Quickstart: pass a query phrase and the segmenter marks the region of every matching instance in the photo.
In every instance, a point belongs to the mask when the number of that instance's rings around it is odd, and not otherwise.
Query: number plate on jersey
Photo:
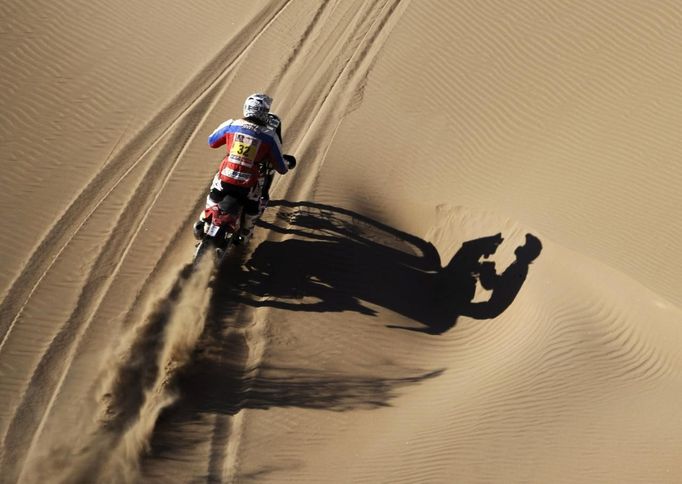
[[[258,139],[248,135],[240,133],[236,133],[230,149],[228,157],[231,162],[249,167],[253,166],[261,141]]]

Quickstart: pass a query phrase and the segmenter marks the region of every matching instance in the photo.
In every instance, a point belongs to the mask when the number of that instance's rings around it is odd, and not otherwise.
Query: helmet
[[[272,102],[272,98],[263,93],[255,93],[246,98],[243,108],[243,113],[245,118],[254,118],[260,121],[264,124],[268,122],[268,115]]]

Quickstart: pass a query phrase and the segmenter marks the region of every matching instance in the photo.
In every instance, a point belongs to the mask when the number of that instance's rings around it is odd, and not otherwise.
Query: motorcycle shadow
[[[212,283],[213,293],[204,331],[191,361],[177,376],[174,385],[181,398],[162,413],[152,436],[149,455],[142,462],[143,474],[153,476],[167,462],[204,443],[206,435],[211,435],[207,479],[219,483],[225,463],[225,448],[230,437],[231,416],[245,408],[260,409],[291,407],[336,411],[388,407],[402,388],[440,375],[444,369],[407,371],[400,364],[391,370],[359,375],[328,374],[303,362],[292,361],[286,368],[260,367],[256,373],[248,368],[249,343],[244,329],[251,323],[248,312],[258,307],[272,307],[295,311],[318,312],[355,311],[373,320],[382,307],[411,320],[409,326],[387,325],[392,328],[439,335],[453,328],[461,315],[483,320],[496,317],[507,309],[522,288],[530,263],[539,256],[543,246],[537,237],[527,233],[525,243],[516,249],[516,260],[499,274],[492,262],[483,259],[494,254],[503,240],[499,233],[464,242],[449,262],[443,266],[437,248],[424,240],[352,211],[318,203],[279,200],[271,203],[262,227],[286,236],[284,241],[262,241],[253,252],[238,250],[226,257]],[[477,283],[493,292],[487,301],[474,302]],[[188,426],[198,431],[187,432]]]
[[[242,303],[257,307],[267,306],[294,311],[322,312],[353,311],[370,316],[377,314],[373,307],[379,306],[400,314],[422,325],[422,327],[387,326],[437,335],[454,327],[460,315],[479,319],[490,319],[499,316],[511,305],[524,283],[530,265],[539,255],[542,249],[540,239],[527,233],[525,244],[516,248],[516,260],[501,273],[497,273],[494,262],[481,259],[493,255],[503,240],[501,233],[464,242],[449,262],[442,267],[439,253],[431,243],[349,210],[313,202],[291,202],[280,200],[271,203],[269,210],[277,213],[273,220],[260,222],[261,226],[275,232],[295,236],[282,241],[263,241],[232,277],[234,282],[235,297]],[[477,284],[492,292],[488,301],[473,302]]]

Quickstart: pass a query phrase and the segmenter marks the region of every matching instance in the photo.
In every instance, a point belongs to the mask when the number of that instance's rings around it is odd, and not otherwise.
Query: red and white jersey
[[[250,187],[257,183],[261,164],[269,163],[277,172],[284,174],[289,170],[282,156],[280,143],[274,129],[268,126],[262,126],[245,119],[224,121],[209,137],[208,142],[213,149],[225,145],[228,153],[220,165],[219,174],[221,181],[239,186]]]

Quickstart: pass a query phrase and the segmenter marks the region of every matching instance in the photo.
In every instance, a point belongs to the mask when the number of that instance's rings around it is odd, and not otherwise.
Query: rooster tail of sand
[[[160,413],[178,398],[173,382],[178,371],[189,361],[204,327],[211,293],[209,283],[213,270],[213,261],[208,256],[196,267],[188,266],[181,271],[168,295],[157,302],[151,311],[138,324],[132,323],[128,332],[120,341],[102,368],[100,389],[97,393],[97,415],[82,440],[57,447],[25,466],[26,472],[20,481],[35,482],[83,483],[89,482],[108,483],[132,482],[139,474],[140,457],[149,449],[149,441]]]

